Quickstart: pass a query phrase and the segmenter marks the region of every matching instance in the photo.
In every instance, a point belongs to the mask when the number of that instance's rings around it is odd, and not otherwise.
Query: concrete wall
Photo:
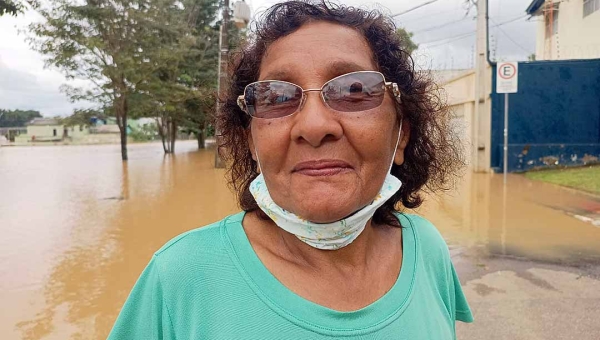
[[[438,84],[447,96],[447,103],[452,113],[452,123],[454,130],[460,138],[464,148],[466,162],[474,172],[491,172],[490,157],[493,149],[491,143],[491,99],[490,94],[492,90],[491,83],[492,68],[486,63],[484,67],[483,76],[485,80],[482,84],[478,84],[475,70],[464,70]],[[476,88],[479,85],[481,92],[479,100],[476,99]]]
[[[28,125],[27,128],[27,135],[30,140],[35,136],[35,139],[40,141],[47,140],[58,140],[62,139],[64,131],[64,125]],[[54,134],[54,130],[56,130],[56,135]]]
[[[464,70],[458,73],[452,78],[450,78],[440,84],[447,97],[447,103],[452,113],[452,125],[454,130],[460,138],[464,147],[465,157],[470,165],[473,161],[471,157],[473,146],[473,118],[475,110],[475,99],[474,95],[475,85],[475,74],[474,70]]]
[[[518,93],[509,95],[508,152],[508,171],[525,171],[532,168],[561,165],[582,165],[597,161],[600,156],[600,59],[593,60],[542,61],[519,63]],[[492,126],[491,130],[492,150],[491,160],[492,166],[502,170],[503,164],[504,94],[494,94],[492,96]]]
[[[589,59],[600,58],[600,9],[583,18],[583,0],[570,0],[568,1],[554,2],[558,4],[558,32],[550,37],[546,37],[545,22],[543,12],[539,11],[541,14],[536,16],[537,23],[536,60],[543,60]]]
[[[66,127],[62,125],[29,125],[27,128],[27,134],[19,135],[15,140],[15,144],[19,145],[28,144],[34,142],[59,142],[59,141],[81,143],[88,143],[87,137],[91,134],[88,126],[80,125]],[[100,138],[101,141],[108,140],[112,141],[113,138]],[[67,139],[64,138],[65,128],[67,131]],[[56,135],[53,134],[56,129]]]
[[[78,126],[74,126],[68,127],[68,137],[69,137],[75,140],[77,139],[81,139],[85,138],[85,136],[89,135],[90,131],[89,132],[89,127],[84,125],[76,125]]]

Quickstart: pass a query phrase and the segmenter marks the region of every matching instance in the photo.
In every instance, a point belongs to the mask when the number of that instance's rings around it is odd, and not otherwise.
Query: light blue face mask
[[[302,218],[295,214],[282,208],[274,202],[270,195],[262,173],[250,184],[250,190],[260,208],[264,212],[282,229],[295,235],[298,239],[315,248],[326,250],[337,250],[350,244],[360,235],[375,212],[379,208],[401,188],[401,181],[390,173],[393,163],[395,153],[394,153],[387,175],[380,190],[372,202],[348,217],[331,223],[314,223]],[[396,151],[400,139],[401,131],[401,125],[396,146]]]

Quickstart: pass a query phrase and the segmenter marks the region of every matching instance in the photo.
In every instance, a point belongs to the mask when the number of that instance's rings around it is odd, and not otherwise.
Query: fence
[[[540,61],[519,63],[518,72],[518,93],[509,95],[508,154],[508,169],[512,172],[524,171],[534,168],[561,165],[580,165],[597,162],[600,157],[600,59],[592,60]],[[496,94],[496,67],[494,67],[492,83],[491,142],[491,167],[500,172],[503,165],[504,94]]]

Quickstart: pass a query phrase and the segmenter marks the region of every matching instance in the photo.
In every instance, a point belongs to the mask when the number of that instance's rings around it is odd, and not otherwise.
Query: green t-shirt
[[[398,215],[403,228],[403,256],[401,270],[397,281],[385,295],[367,307],[351,312],[339,312],[308,301],[289,290],[270,273],[254,252],[242,226],[244,213],[240,212],[214,224],[187,232],[173,239],[156,252],[132,290],[110,334],[108,339],[261,339],[322,339],[333,338],[356,339],[429,339],[436,340],[455,339],[455,319],[470,323],[473,319],[450,258],[447,246],[436,228],[424,218],[406,214]]]

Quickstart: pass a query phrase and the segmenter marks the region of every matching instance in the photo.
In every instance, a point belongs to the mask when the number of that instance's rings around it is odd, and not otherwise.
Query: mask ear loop
[[[255,155],[256,155],[257,167],[257,171],[260,175],[261,171],[261,168],[259,159],[258,154],[256,147],[254,147]]]
[[[401,136],[402,132],[402,127],[403,121],[402,119],[400,123],[398,137],[396,143],[392,156],[392,158],[391,163],[387,172],[391,174],[391,172],[394,162],[397,150]],[[258,156],[257,157],[258,159]]]

